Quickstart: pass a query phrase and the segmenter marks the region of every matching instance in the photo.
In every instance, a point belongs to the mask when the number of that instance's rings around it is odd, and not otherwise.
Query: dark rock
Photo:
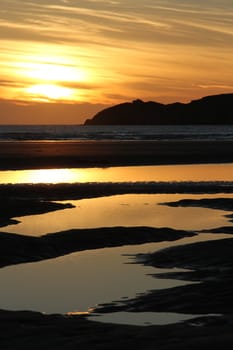
[[[135,100],[131,103],[129,102],[116,105],[103,110],[98,113],[91,119],[86,120],[85,125],[146,125],[193,124],[233,124],[233,94],[222,94],[218,95],[204,97],[198,100],[191,101],[190,103],[175,103],[166,105],[152,101],[146,102],[139,100]]]

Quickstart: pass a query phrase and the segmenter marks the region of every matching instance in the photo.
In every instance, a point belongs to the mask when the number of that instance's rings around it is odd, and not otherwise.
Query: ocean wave
[[[0,141],[39,140],[81,140],[101,140],[138,141],[142,140],[155,141],[186,140],[207,140],[211,141],[216,140],[233,140],[233,125],[180,125],[140,126],[111,126],[94,126],[72,125],[2,125],[0,128]]]

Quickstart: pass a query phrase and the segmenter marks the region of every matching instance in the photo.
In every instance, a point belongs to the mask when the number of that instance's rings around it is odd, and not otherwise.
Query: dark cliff
[[[103,110],[98,113],[91,119],[86,120],[85,125],[145,125],[178,124],[233,124],[233,94],[223,94],[204,97],[198,100],[194,100],[187,104],[183,103],[163,104],[155,102],[144,102],[140,100],[119,104]]]

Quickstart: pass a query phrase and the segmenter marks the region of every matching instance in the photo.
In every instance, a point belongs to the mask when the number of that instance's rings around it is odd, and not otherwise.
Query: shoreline
[[[165,141],[116,141],[111,141],[14,141],[10,142],[0,141],[0,169],[5,170],[28,169],[51,168],[106,167],[115,166],[148,165],[182,164],[221,163],[228,163],[233,162],[233,141]]]

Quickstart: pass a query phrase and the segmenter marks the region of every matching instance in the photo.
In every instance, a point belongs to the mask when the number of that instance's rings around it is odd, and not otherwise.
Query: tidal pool
[[[108,248],[76,253],[53,259],[40,262],[23,264],[1,268],[0,273],[1,287],[0,292],[1,308],[13,310],[31,310],[49,313],[87,312],[96,308],[99,304],[117,302],[128,299],[152,289],[161,289],[184,285],[191,282],[166,279],[158,279],[150,276],[156,272],[181,271],[181,269],[160,269],[133,263],[135,259],[131,255],[159,250],[171,246],[199,241],[229,237],[225,235],[215,235],[207,234],[194,237],[186,238],[173,242],[164,242],[114,248]],[[158,324],[161,318],[162,324],[172,322],[169,313],[160,313],[159,317],[155,318],[155,313],[144,313],[144,318],[137,320],[137,324],[144,324],[148,322]],[[114,317],[109,319],[110,315],[99,316],[90,314],[90,319],[96,316],[98,321],[106,322],[106,316],[110,322],[125,323],[135,323],[136,319],[142,316],[136,314],[134,322],[126,319],[124,313],[118,313],[116,321]],[[182,321],[193,316],[174,314],[173,318],[174,322]]]
[[[196,199],[203,198],[215,198],[220,197],[233,198],[232,194],[186,195],[182,194],[127,194],[125,195],[117,195],[105,197],[77,200],[68,201],[76,206],[75,207],[39,215],[35,215],[16,218],[20,223],[1,228],[0,231],[27,235],[38,236],[48,233],[52,233],[77,228],[112,227],[117,226],[140,226],[163,227],[170,227],[176,229],[193,230],[208,229],[232,224],[226,220],[225,216],[228,212],[221,210],[193,207],[170,207],[161,203],[188,198]]]
[[[94,321],[98,321],[106,323],[112,323],[136,325],[144,326],[155,325],[165,325],[172,324],[188,320],[207,315],[194,315],[174,313],[162,312],[142,312],[138,313],[132,312],[114,312],[116,313],[111,313],[91,315],[89,319]],[[219,315],[213,314],[207,316],[221,316]]]

